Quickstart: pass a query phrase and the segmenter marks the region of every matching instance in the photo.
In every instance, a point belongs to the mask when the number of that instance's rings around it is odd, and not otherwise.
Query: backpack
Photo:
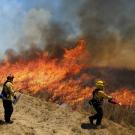
[[[7,81],[3,84],[3,88],[1,94],[1,98],[3,99],[7,99],[9,95],[7,91],[6,92],[7,87],[6,84],[10,81]]]

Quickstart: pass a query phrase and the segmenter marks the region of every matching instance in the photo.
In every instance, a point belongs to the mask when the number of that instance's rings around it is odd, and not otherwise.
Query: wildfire
[[[129,106],[135,105],[135,92],[130,90],[124,89],[122,90],[120,90],[113,93],[111,95],[116,98],[117,101],[123,105],[131,105]]]
[[[30,92],[31,94],[35,94],[38,92],[43,91],[47,92],[51,94],[50,100],[53,101],[58,101],[62,103],[66,103],[71,104],[71,105],[80,103],[85,100],[89,98],[92,92],[92,88],[90,87],[89,83],[93,78],[94,77],[89,75],[85,72],[81,72],[87,67],[88,68],[87,62],[87,58],[91,55],[86,51],[85,46],[85,42],[84,40],[80,40],[77,44],[75,48],[69,50],[65,48],[65,52],[63,58],[59,60],[56,58],[50,58],[47,52],[41,52],[36,58],[29,60],[25,60],[21,58],[20,58],[13,64],[7,61],[0,65],[0,80],[2,84],[5,80],[5,77],[10,73],[14,74],[15,78],[14,85],[15,83],[15,88],[20,89],[24,91]],[[135,104],[135,94],[130,91],[126,90],[127,91],[119,91],[115,93],[112,93],[113,96],[124,105],[128,105]]]

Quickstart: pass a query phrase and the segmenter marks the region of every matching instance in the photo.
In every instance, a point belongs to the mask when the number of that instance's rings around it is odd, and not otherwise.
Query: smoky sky
[[[131,0],[130,2],[127,0],[103,0],[87,0],[83,5],[81,9],[80,10],[80,22],[82,31],[85,33],[85,31],[88,32],[91,37],[99,39],[105,38],[109,36],[110,34],[115,33],[119,34],[121,39],[122,40],[126,41],[129,40],[133,40],[135,32],[134,33],[135,14],[134,15],[135,9],[135,1]]]
[[[135,64],[134,60],[135,54],[135,38],[134,40],[135,34],[135,1],[133,0],[82,0],[67,0],[61,0],[48,2],[47,0],[43,1],[44,0],[36,1],[30,2],[24,2],[23,7],[21,4],[21,11],[24,10],[20,25],[17,27],[20,33],[14,33],[16,43],[14,43],[15,48],[20,48],[17,50],[30,49],[33,44],[38,48],[49,51],[54,50],[62,50],[56,48],[62,48],[66,46],[72,46],[74,42],[81,38],[85,39],[87,44],[87,48],[91,54],[92,58],[90,59],[90,63],[100,66],[111,66],[129,68],[135,69]],[[17,4],[18,0],[16,0]]]
[[[80,28],[83,36],[87,40],[88,44],[88,48],[91,52],[93,57],[95,58],[93,62],[103,65],[109,65],[111,66],[112,64],[116,66],[129,67],[127,66],[134,68],[135,66],[134,60],[135,42],[135,38],[134,40],[135,34],[135,13],[134,15],[135,9],[135,1],[131,0],[132,1],[124,0],[85,0],[78,12]]]

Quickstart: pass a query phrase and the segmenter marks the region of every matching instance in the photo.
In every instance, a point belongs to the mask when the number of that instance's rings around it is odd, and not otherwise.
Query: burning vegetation
[[[49,100],[55,102],[62,104],[62,103],[66,103],[72,105],[76,104],[80,104],[85,100],[90,98],[93,88],[93,84],[92,86],[93,81],[99,77],[89,72],[91,67],[87,64],[89,59],[90,59],[90,55],[86,48],[86,44],[84,40],[80,40],[76,45],[74,48],[66,49],[67,48],[62,49],[62,57],[55,57],[57,56],[50,57],[49,53],[46,51],[42,51],[39,49],[31,49],[32,53],[34,55],[30,55],[29,59],[26,59],[24,53],[23,54],[16,55],[12,55],[15,54],[11,51],[9,51],[8,58],[2,61],[0,67],[0,82],[3,83],[7,74],[11,73],[14,74],[15,78],[15,88],[24,92],[30,93],[34,95],[41,92],[42,93],[47,93],[50,95]],[[135,105],[135,92],[127,89],[122,89],[122,86],[120,91],[116,89],[112,91],[108,92],[119,101],[123,105]],[[28,55],[29,52],[25,52],[26,56]],[[56,52],[59,53],[61,52]]]

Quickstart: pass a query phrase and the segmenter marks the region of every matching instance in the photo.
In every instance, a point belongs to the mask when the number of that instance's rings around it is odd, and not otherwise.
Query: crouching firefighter
[[[13,112],[13,107],[12,103],[13,99],[16,99],[15,92],[13,86],[13,82],[14,76],[13,75],[9,75],[8,77],[7,75],[7,79],[3,85],[3,89],[1,94],[2,96],[4,111],[4,116],[5,122],[11,124],[9,123],[13,123],[14,122],[10,120],[12,119],[10,119]]]
[[[103,114],[103,110],[102,106],[103,102],[104,99],[108,99],[109,101],[112,100],[112,97],[107,95],[104,91],[104,82],[101,80],[97,80],[95,86],[96,84],[96,87],[92,94],[94,94],[91,96],[93,96],[91,100],[90,99],[89,104],[93,106],[96,112],[96,114],[92,116],[89,117],[90,123],[93,124],[94,124],[93,121],[96,120],[96,126],[100,126],[102,121]]]

